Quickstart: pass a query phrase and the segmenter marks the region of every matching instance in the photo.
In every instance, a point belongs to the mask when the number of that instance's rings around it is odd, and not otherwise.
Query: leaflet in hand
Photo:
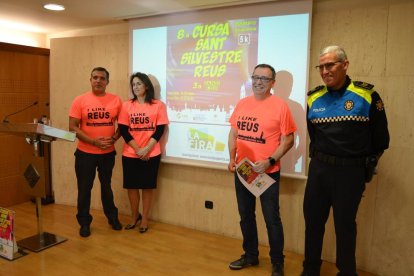
[[[244,158],[236,165],[236,169],[237,175],[239,179],[246,188],[253,194],[258,197],[271,185],[276,181],[265,173],[260,174],[255,171],[255,166],[248,158]]]

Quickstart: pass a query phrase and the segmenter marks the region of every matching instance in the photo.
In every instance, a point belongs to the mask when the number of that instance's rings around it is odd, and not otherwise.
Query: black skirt
[[[151,157],[148,161],[144,161],[138,158],[133,158],[122,156],[123,174],[123,188],[128,189],[155,189],[157,186],[157,178],[161,155],[157,155],[159,156]]]

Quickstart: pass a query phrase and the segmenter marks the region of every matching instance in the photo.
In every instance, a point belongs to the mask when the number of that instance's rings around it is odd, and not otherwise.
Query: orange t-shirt
[[[119,124],[121,124],[129,126],[129,132],[139,147],[143,147],[147,145],[151,137],[154,133],[157,125],[165,125],[169,123],[166,108],[163,102],[154,99],[152,104],[144,103],[146,104],[141,104],[136,101],[127,100],[129,101],[124,102],[118,120]],[[134,158],[138,158],[133,148],[126,143],[125,142],[123,150],[123,156]],[[161,154],[160,144],[157,142],[153,147],[148,154],[149,157],[153,157]]]
[[[86,134],[92,138],[101,137],[110,137],[115,134],[116,126],[116,121],[122,105],[122,102],[119,96],[113,94],[107,93],[103,96],[97,96],[92,92],[88,92],[75,98],[70,108],[69,116],[75,118],[80,119],[80,129]],[[78,140],[77,148],[82,151],[94,154],[102,154],[111,152],[115,150],[114,146],[104,150],[83,141]]]
[[[258,160],[267,159],[277,149],[280,144],[281,136],[285,136],[294,132],[297,128],[287,104],[280,98],[273,95],[263,100],[257,100],[252,96],[241,99],[236,106],[229,120],[232,128],[236,129],[238,133],[236,143],[236,160],[237,164],[241,160],[246,157],[254,163]],[[274,166],[271,166],[267,173],[275,172],[280,170],[280,161],[278,160]]]

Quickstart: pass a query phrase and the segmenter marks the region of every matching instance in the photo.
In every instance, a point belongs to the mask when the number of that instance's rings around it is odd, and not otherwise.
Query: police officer
[[[339,271],[338,275],[356,275],[356,262],[355,258],[356,238],[356,215],[361,198],[365,188],[365,183],[370,180],[378,159],[389,144],[389,136],[386,116],[383,103],[379,95],[374,89],[373,85],[358,81],[352,81],[347,74],[349,63],[344,49],[338,46],[328,46],[321,51],[319,58],[319,65],[315,67],[319,72],[325,85],[318,86],[308,93],[307,108],[307,121],[310,140],[310,161],[303,208],[306,228],[305,233],[305,255],[303,276],[312,276],[320,274],[321,256],[325,224],[328,218],[331,206],[333,210],[337,249],[336,264]]]

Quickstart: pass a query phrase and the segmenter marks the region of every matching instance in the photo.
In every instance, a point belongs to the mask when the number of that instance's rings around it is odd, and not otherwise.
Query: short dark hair
[[[92,73],[95,71],[99,71],[107,73],[106,74],[106,79],[109,83],[109,72],[103,67],[96,67],[92,69],[91,73],[91,77],[92,77]]]
[[[276,72],[274,68],[270,65],[266,64],[259,64],[255,66],[254,70],[256,70],[258,68],[267,68],[271,70],[272,74],[272,79],[274,80],[276,76]]]
[[[137,96],[135,94],[133,90],[132,84],[135,77],[139,78],[144,84],[146,87],[145,100],[144,98],[145,103],[149,103],[152,104],[152,102],[155,98],[155,90],[153,85],[149,77],[145,74],[140,72],[135,72],[137,73],[132,74],[130,78],[130,86],[133,97],[131,100],[132,101],[133,101],[137,100]]]

